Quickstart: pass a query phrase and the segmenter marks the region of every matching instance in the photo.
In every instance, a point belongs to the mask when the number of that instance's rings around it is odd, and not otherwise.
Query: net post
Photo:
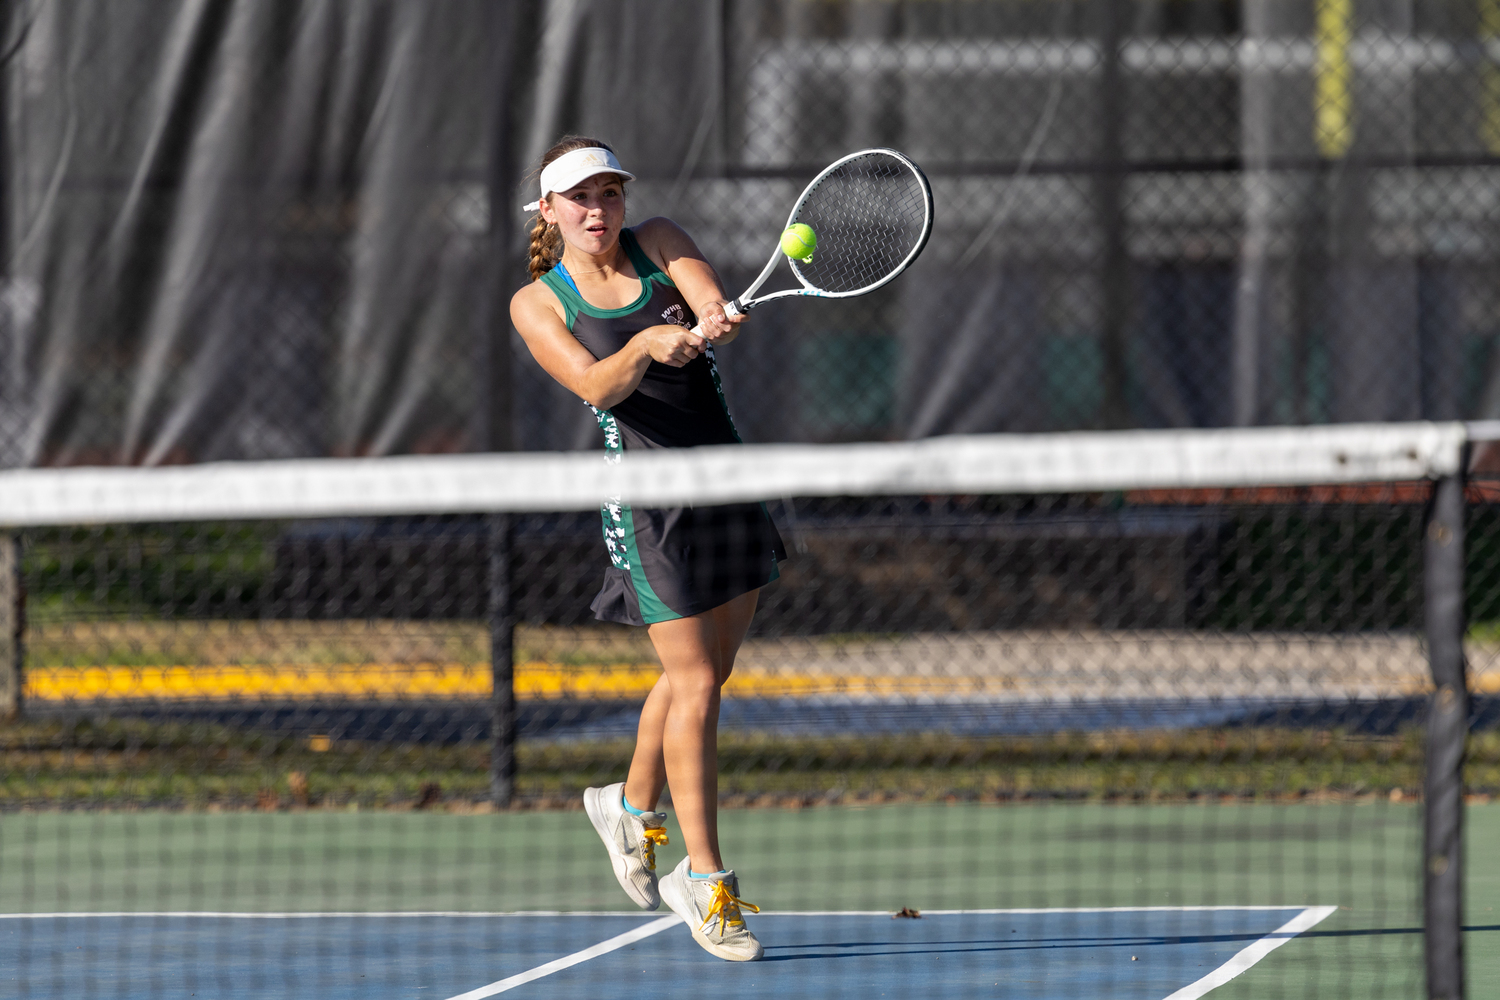
[[[23,710],[22,694],[24,685],[23,666],[24,593],[21,565],[19,534],[0,531],[0,722],[12,722],[20,718]]]
[[[511,514],[491,514],[487,520],[487,552],[488,616],[490,637],[492,680],[492,703],[491,800],[498,809],[508,808],[514,800],[516,772],[516,707],[513,666],[515,617],[512,595],[511,558],[513,528]]]
[[[1463,994],[1462,913],[1462,863],[1463,771],[1469,712],[1464,653],[1464,478],[1465,456],[1458,473],[1438,479],[1426,516],[1424,539],[1424,587],[1425,627],[1434,692],[1428,708],[1424,800],[1424,923],[1427,989],[1428,1000],[1460,1000]]]

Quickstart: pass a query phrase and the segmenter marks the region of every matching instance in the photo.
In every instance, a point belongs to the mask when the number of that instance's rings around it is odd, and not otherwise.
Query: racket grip
[[[726,317],[730,319],[736,318],[745,314],[745,310],[741,308],[738,298],[725,304],[724,308]],[[706,339],[703,335],[702,323],[701,321],[691,329],[690,333],[702,340]]]

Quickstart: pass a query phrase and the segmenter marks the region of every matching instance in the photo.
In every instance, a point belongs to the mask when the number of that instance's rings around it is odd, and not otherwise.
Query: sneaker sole
[[[726,961],[739,962],[755,961],[763,956],[763,948],[757,940],[754,955],[747,955],[726,949],[710,940],[700,931],[697,919],[685,902],[677,896],[672,882],[668,880],[660,883],[660,891],[663,902],[684,922],[696,943],[714,956]]]
[[[607,850],[617,882],[637,906],[644,910],[653,911],[659,909],[660,901],[641,896],[638,887],[631,882],[629,876],[630,859],[618,853],[610,837],[599,801],[599,789],[590,788],[585,791],[584,800],[585,812]]]

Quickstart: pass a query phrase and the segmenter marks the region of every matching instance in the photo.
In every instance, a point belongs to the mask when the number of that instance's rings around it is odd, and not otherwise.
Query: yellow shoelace
[[[656,871],[654,849],[656,845],[667,845],[669,841],[665,828],[661,827],[644,827],[643,853],[645,862],[649,870]]]
[[[720,921],[718,932],[721,936],[728,925],[745,925],[739,908],[744,907],[756,913],[761,912],[757,905],[744,901],[733,895],[726,881],[720,881],[716,884],[707,915],[700,929],[706,929],[716,914]]]

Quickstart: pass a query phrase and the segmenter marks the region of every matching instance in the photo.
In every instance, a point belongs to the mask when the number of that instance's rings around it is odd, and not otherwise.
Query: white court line
[[[58,911],[30,913],[0,913],[0,919],[117,918],[210,918],[255,920],[270,919],[373,918],[435,918],[558,917],[613,917],[645,919],[645,914],[625,911],[299,911],[275,912],[185,911]]]
[[[560,958],[519,974],[453,997],[448,1000],[479,1000],[504,992],[613,951],[656,934],[680,923],[681,919],[675,915],[655,920],[643,926],[598,943],[590,947]]]
[[[260,920],[265,919],[388,918],[598,917],[610,917],[646,919],[648,915],[629,911],[568,911],[524,910],[520,911],[295,911],[273,912],[229,911],[69,911],[14,913],[0,913],[0,919],[117,918],[210,918]],[[931,915],[1012,915],[1069,913],[1258,911],[1307,909],[1301,904],[1282,905],[1237,905],[970,909],[933,909],[920,912]],[[764,910],[759,916],[872,916],[891,915],[892,910],[781,911]]]
[[[1264,911],[1307,909],[1304,904],[1282,905],[1219,905],[1049,908],[951,909],[920,909],[923,915],[1021,915],[1101,913],[1158,912]],[[893,910],[839,911],[786,911],[762,910],[758,916],[872,916],[893,914]]]
[[[1271,952],[1302,932],[1316,925],[1338,910],[1336,906],[1320,906],[1309,908],[1276,930],[1241,950],[1227,962],[1197,981],[1171,994],[1165,1000],[1197,1000],[1212,990],[1226,983],[1249,969]]]

